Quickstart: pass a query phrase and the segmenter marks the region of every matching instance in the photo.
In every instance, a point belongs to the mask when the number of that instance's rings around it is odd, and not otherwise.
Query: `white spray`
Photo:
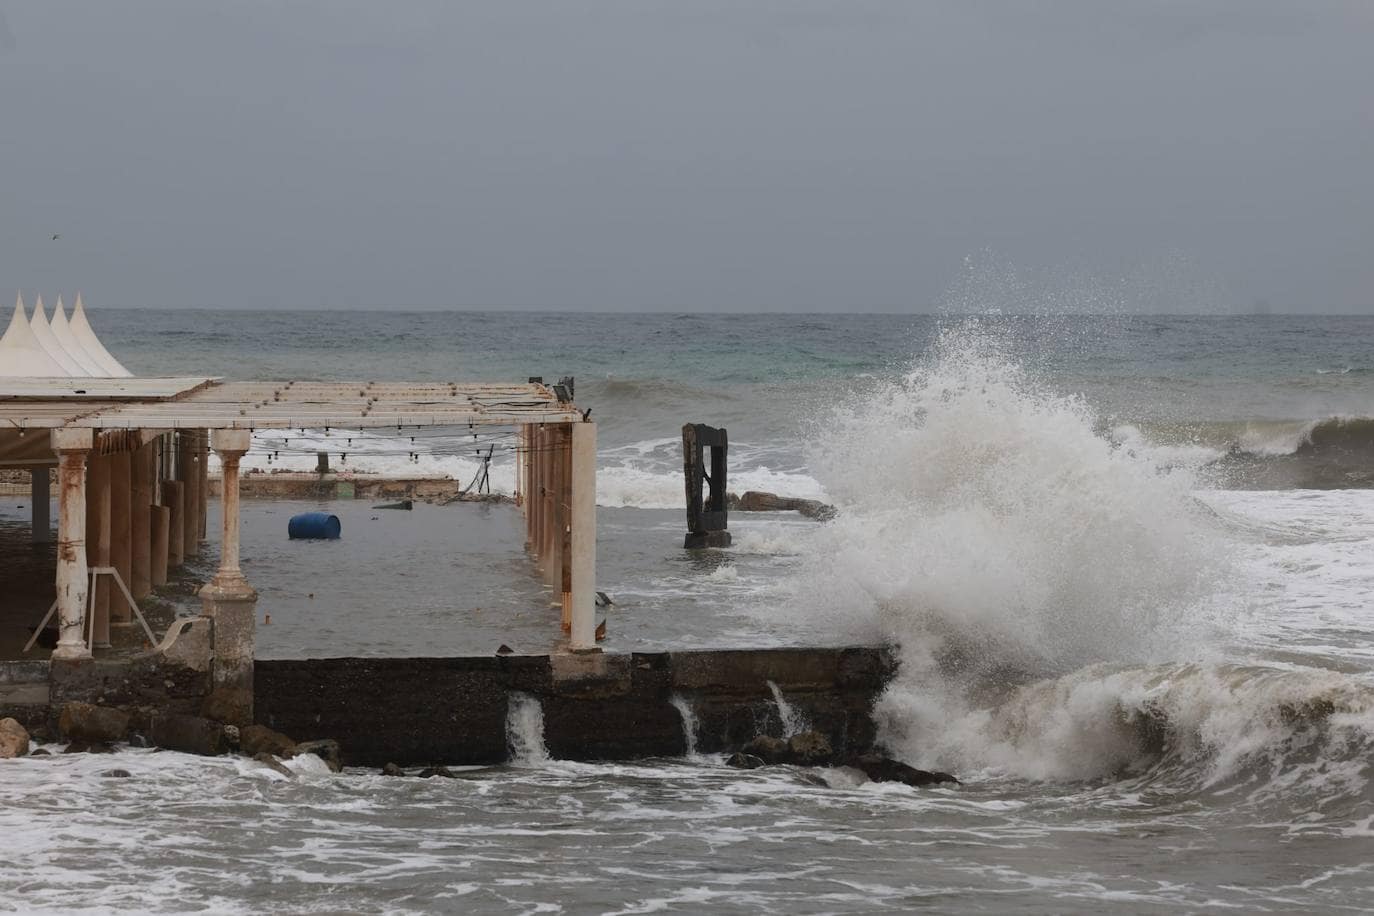
[[[680,715],[683,729],[686,756],[690,758],[697,756],[697,738],[698,722],[690,702],[687,698],[675,692],[670,698],[670,702]]]
[[[804,714],[797,710],[787,701],[783,693],[776,683],[770,680],[767,684],[773,696],[783,730],[783,737],[788,738],[810,729],[810,723]]]
[[[1009,349],[977,321],[942,333],[929,360],[863,401],[837,412],[811,463],[841,515],[816,533],[810,574],[799,580],[791,607],[812,619],[839,618],[851,638],[896,641],[903,655],[899,677],[877,708],[886,744],[909,760],[965,771],[994,767],[1042,777],[1062,772],[1055,760],[1026,760],[1044,723],[1026,717],[1008,727],[987,710],[1017,685],[1062,675],[1095,663],[1176,658],[1210,621],[1211,599],[1225,556],[1190,491],[1194,482],[1185,468],[1164,474],[1156,464],[1097,435],[1097,418],[1082,400],[1045,391],[1007,355]],[[1080,760],[1067,745],[1064,759]]]
[[[547,762],[549,758],[544,736],[544,721],[542,707],[537,698],[523,693],[511,693],[509,700],[506,724],[507,744],[512,762],[518,765],[535,765]]]

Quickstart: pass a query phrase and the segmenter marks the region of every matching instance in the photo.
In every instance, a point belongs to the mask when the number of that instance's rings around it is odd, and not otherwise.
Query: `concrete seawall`
[[[546,744],[553,757],[578,760],[605,760],[682,755],[686,749],[686,732],[678,704],[686,704],[695,718],[697,751],[712,752],[738,746],[760,733],[782,735],[782,725],[770,682],[782,691],[786,701],[843,754],[869,751],[876,731],[869,711],[896,668],[890,652],[879,648],[788,648],[756,650],[706,650],[653,653],[445,658],[350,658],[256,661],[255,668],[256,721],[301,740],[332,738],[339,740],[346,765],[495,764],[508,758],[506,720],[512,696],[529,695],[541,702]]]

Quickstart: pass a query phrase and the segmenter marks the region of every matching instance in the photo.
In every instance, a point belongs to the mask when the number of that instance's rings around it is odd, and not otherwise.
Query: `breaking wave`
[[[974,321],[944,333],[927,359],[870,399],[839,408],[812,464],[841,514],[812,537],[808,567],[787,604],[809,624],[836,620],[854,638],[882,638],[899,646],[900,672],[877,707],[884,743],[912,763],[956,772],[1037,780],[1160,779],[1199,791],[1253,778],[1272,788],[1310,780],[1314,791],[1364,792],[1368,753],[1374,749],[1374,687],[1356,675],[1228,660],[1217,646],[1245,601],[1224,523],[1197,500],[1199,456],[1162,453],[1102,432],[1101,420],[1083,400],[1050,392],[1012,360],[1001,340]],[[1348,433],[1322,429],[1305,439],[1319,444]]]

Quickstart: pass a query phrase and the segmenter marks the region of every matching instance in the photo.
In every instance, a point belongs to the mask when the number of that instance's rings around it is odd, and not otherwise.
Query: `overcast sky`
[[[1036,3],[692,0],[603,2],[352,2],[0,2],[0,290],[83,291],[95,305],[168,307],[539,308],[630,310],[924,310],[993,285],[1129,289],[1127,308],[1374,312],[1374,2],[1297,2]]]

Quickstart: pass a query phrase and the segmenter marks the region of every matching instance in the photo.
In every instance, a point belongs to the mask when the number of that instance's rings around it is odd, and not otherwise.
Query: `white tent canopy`
[[[104,378],[131,377],[131,373],[110,354],[96,336],[86,317],[80,294],[69,323],[59,297],[51,322],[46,317],[40,296],[31,321],[26,314],[22,296],[18,297],[14,313],[5,334],[0,339],[0,377],[37,377],[48,378],[99,377]]]

